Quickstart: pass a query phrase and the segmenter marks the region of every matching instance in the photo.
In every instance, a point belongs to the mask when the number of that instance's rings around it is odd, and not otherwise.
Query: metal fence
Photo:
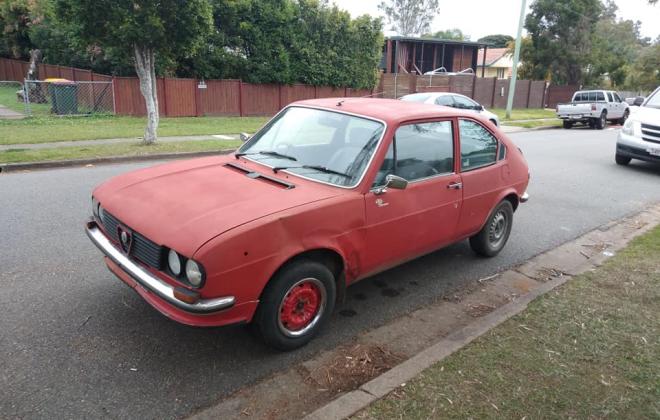
[[[60,116],[85,115],[114,114],[115,105],[112,81],[41,81],[25,80],[22,91],[22,98],[26,115],[33,116],[53,115]]]
[[[25,114],[25,107],[22,94],[23,90],[23,87],[21,83],[13,81],[0,81],[0,106],[3,110],[2,114],[4,118],[24,116]]]

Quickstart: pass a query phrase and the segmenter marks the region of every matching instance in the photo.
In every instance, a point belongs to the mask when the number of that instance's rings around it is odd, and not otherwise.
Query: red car
[[[484,256],[498,255],[507,241],[518,204],[527,201],[528,167],[519,149],[501,132],[481,116],[453,109],[394,100],[345,98],[302,101],[287,106],[250,139],[235,154],[174,162],[121,175],[97,187],[92,196],[93,217],[86,225],[87,234],[103,253],[109,269],[164,315],[180,323],[196,326],[216,326],[252,322],[267,344],[286,351],[304,345],[317,334],[348,286],[371,275],[468,237],[473,250]]]

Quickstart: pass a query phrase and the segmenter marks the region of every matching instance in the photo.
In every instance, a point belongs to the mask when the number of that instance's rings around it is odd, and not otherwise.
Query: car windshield
[[[660,109],[660,89],[657,89],[647,101],[644,105],[645,107],[649,107],[653,108]]]
[[[426,102],[431,96],[431,94],[423,93],[419,93],[417,94],[412,94],[401,97],[401,100],[409,102]]]
[[[354,187],[359,183],[377,147],[385,128],[383,123],[369,119],[331,111],[294,106],[286,109],[272,120],[237,152],[237,156],[247,156],[251,159],[271,167],[274,171],[285,170],[307,178],[343,187]]]

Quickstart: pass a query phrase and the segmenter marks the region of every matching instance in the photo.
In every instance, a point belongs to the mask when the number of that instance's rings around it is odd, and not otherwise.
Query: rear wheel
[[[607,114],[604,110],[601,114],[600,118],[598,118],[595,122],[595,127],[600,130],[604,129],[606,127],[607,123]]]
[[[615,160],[618,165],[626,166],[627,165],[630,163],[631,159],[632,158],[628,157],[618,154],[615,155]]]
[[[470,246],[477,254],[488,257],[494,257],[503,249],[509,237],[511,231],[513,219],[513,207],[510,201],[503,199],[494,210],[489,217],[481,231],[474,236],[470,238]]]
[[[622,118],[619,121],[620,124],[623,125],[625,123],[629,116],[629,110],[626,109],[624,113]]]
[[[570,121],[564,120],[563,123],[563,128],[566,129],[571,129],[573,127],[573,123]]]
[[[309,260],[300,260],[292,263],[280,271],[271,281],[265,289],[254,320],[258,332],[265,343],[277,349],[286,351],[298,348],[306,344],[317,335],[323,325],[329,318],[334,307],[336,293],[335,280],[331,271],[325,265]]]

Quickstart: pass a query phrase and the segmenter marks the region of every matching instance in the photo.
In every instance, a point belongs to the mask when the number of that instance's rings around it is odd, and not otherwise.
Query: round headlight
[[[201,285],[203,276],[200,266],[195,262],[193,260],[189,259],[186,264],[186,276],[190,284],[196,287],[198,287]]]
[[[173,274],[177,275],[181,274],[181,260],[179,256],[174,250],[170,250],[168,254],[168,264],[169,268]]]
[[[94,216],[98,218],[99,216],[100,218],[99,209],[100,205],[99,201],[92,197],[92,211]]]

